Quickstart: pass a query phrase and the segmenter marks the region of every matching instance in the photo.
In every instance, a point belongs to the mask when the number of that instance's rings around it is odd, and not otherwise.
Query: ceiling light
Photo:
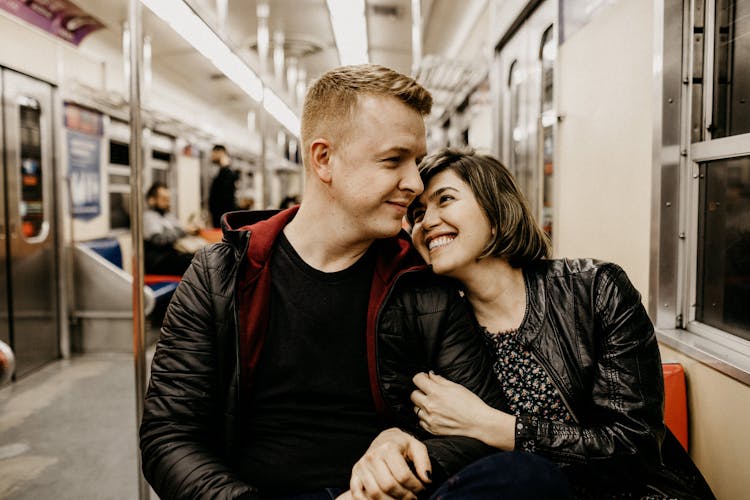
[[[338,50],[341,65],[364,64],[369,62],[368,46],[367,25],[365,6],[365,0],[327,0],[331,22]]]
[[[248,95],[257,102],[263,101],[264,108],[281,124],[294,134],[299,136],[299,119],[280,98],[267,88],[264,96],[262,80],[238,55],[234,53],[198,15],[182,0],[140,0],[144,5],[165,22],[177,33],[206,58]]]
[[[298,137],[300,133],[300,123],[299,119],[293,111],[285,104],[281,98],[268,88],[266,88],[263,103],[264,108],[283,126],[291,133]]]

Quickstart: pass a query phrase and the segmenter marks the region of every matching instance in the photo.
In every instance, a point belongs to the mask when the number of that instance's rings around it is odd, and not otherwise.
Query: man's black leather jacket
[[[244,369],[240,362],[237,285],[240,273],[250,273],[250,282],[261,282],[275,237],[296,211],[295,207],[253,226],[259,216],[249,212],[229,214],[223,242],[203,249],[197,254],[170,302],[154,358],[140,431],[143,472],[160,498],[208,499],[257,498],[255,489],[238,478],[232,470],[238,428],[242,423]],[[368,321],[368,350],[373,396],[385,427],[398,426],[419,435],[420,431],[409,398],[414,373],[431,369],[469,388],[495,407],[501,405],[488,353],[483,347],[468,306],[454,286],[429,272],[419,260],[404,234],[396,238],[377,241],[379,258],[373,282],[373,302]],[[493,451],[478,441],[463,437],[425,438],[436,480]],[[260,285],[251,297],[262,301]],[[250,336],[264,334],[250,331]]]

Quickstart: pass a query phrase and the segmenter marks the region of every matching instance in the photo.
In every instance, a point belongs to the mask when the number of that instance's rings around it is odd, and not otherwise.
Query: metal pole
[[[142,417],[146,385],[144,307],[143,230],[142,226],[143,212],[143,195],[142,191],[143,165],[141,106],[142,39],[141,32],[142,25],[140,0],[129,0],[129,54],[130,70],[129,79],[130,101],[130,140],[129,157],[131,172],[130,186],[131,202],[132,273],[133,277],[132,301],[133,307],[133,346],[135,377],[136,423],[136,449],[139,450],[139,435],[137,430]],[[150,496],[149,487],[141,471],[140,453],[138,453],[138,488],[140,500],[147,500]]]
[[[263,209],[269,208],[270,198],[270,173],[268,169],[266,158],[267,154],[266,149],[266,132],[268,120],[265,106],[266,84],[269,43],[269,29],[268,25],[269,7],[267,1],[262,1],[257,4],[256,9],[258,28],[257,39],[258,37],[258,48],[260,77],[263,82],[263,88],[259,118],[258,132],[260,136],[260,145],[259,168],[262,178],[262,198],[260,201],[260,208]]]
[[[412,28],[411,32],[412,36],[412,77],[416,77],[419,71],[421,65],[422,53],[422,25],[421,0],[411,0],[411,6]]]

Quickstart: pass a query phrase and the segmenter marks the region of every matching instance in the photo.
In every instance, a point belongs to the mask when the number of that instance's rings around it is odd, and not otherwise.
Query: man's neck
[[[361,258],[372,244],[373,240],[363,240],[354,238],[351,234],[347,234],[347,229],[337,225],[338,221],[334,215],[312,207],[313,203],[305,201],[294,218],[284,229],[284,233],[291,245],[302,259],[310,266],[324,272],[334,272],[349,268]]]

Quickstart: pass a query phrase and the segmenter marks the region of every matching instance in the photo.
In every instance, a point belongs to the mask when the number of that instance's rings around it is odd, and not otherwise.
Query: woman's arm
[[[580,325],[576,328],[589,329],[580,333],[593,335],[595,349],[583,354],[593,358],[591,381],[591,404],[581,424],[569,424],[551,421],[527,415],[520,415],[516,429],[516,445],[532,450],[561,463],[602,463],[623,465],[639,463],[660,464],[660,446],[664,435],[663,414],[663,379],[660,356],[652,324],[641,302],[641,297],[620,267],[613,264],[604,264],[598,270],[593,282],[593,294],[575,298],[578,305],[593,312],[592,326]],[[622,459],[613,462],[612,458]]]
[[[433,373],[420,373],[414,376],[413,381],[418,388],[410,394],[421,427],[434,435],[462,435],[479,440],[490,446],[503,450],[513,450],[515,446],[515,436],[514,432],[516,417],[491,407],[466,388]]]

